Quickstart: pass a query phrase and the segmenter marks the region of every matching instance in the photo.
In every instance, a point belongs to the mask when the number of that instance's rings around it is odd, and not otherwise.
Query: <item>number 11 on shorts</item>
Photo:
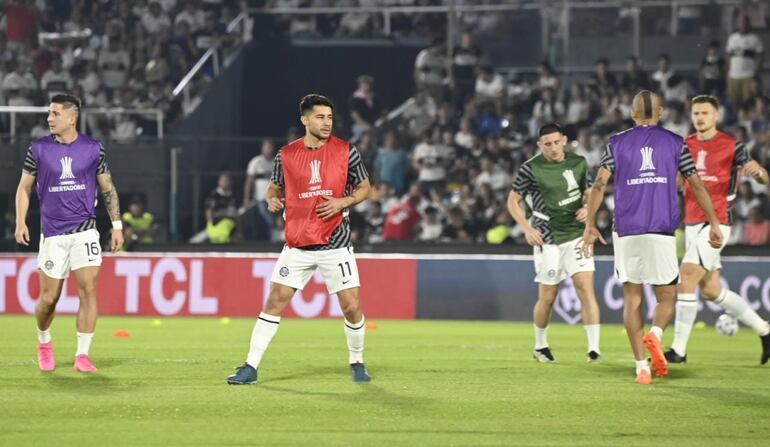
[[[343,278],[346,276],[351,276],[352,275],[352,271],[350,265],[348,261],[347,261],[343,263],[339,263],[338,266],[340,267]],[[345,271],[345,267],[347,267],[347,275],[346,275]]]

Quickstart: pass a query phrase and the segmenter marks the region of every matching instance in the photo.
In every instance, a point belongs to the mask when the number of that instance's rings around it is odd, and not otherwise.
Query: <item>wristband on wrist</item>
[[[119,221],[112,221],[112,229],[118,230],[122,230],[123,228],[123,224],[121,220],[117,220]]]

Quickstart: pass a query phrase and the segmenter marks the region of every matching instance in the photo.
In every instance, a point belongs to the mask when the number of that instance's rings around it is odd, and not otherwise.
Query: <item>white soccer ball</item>
[[[718,318],[715,324],[715,327],[718,333],[727,336],[732,336],[736,334],[739,330],[739,324],[736,318],[728,314],[721,314]]]

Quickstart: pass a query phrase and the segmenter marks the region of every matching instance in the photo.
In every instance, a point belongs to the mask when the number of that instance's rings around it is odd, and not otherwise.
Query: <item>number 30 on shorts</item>
[[[574,260],[579,261],[584,259],[588,259],[592,256],[584,256],[583,251],[582,242],[580,242],[575,246],[573,248],[576,256]]]

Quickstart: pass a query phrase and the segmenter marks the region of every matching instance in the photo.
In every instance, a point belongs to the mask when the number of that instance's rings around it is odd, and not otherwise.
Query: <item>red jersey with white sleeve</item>
[[[690,135],[686,140],[700,177],[710,196],[721,225],[732,225],[731,203],[735,196],[738,182],[739,170],[742,166],[750,161],[750,157],[744,145],[729,134],[719,131],[713,138],[703,141],[698,139],[697,134]],[[685,183],[685,224],[689,225],[708,222],[708,218],[697,202],[691,187],[689,183]]]
[[[344,197],[357,185],[369,177],[358,150],[347,141],[331,136],[327,142],[318,148],[309,148],[305,146],[303,137],[281,148],[276,155],[271,181],[284,189],[285,197],[285,224],[286,245],[291,248],[318,250],[342,248],[350,245],[350,230],[348,218],[342,212],[326,220],[321,219],[316,213],[316,207],[324,202],[323,196],[338,198]]]

